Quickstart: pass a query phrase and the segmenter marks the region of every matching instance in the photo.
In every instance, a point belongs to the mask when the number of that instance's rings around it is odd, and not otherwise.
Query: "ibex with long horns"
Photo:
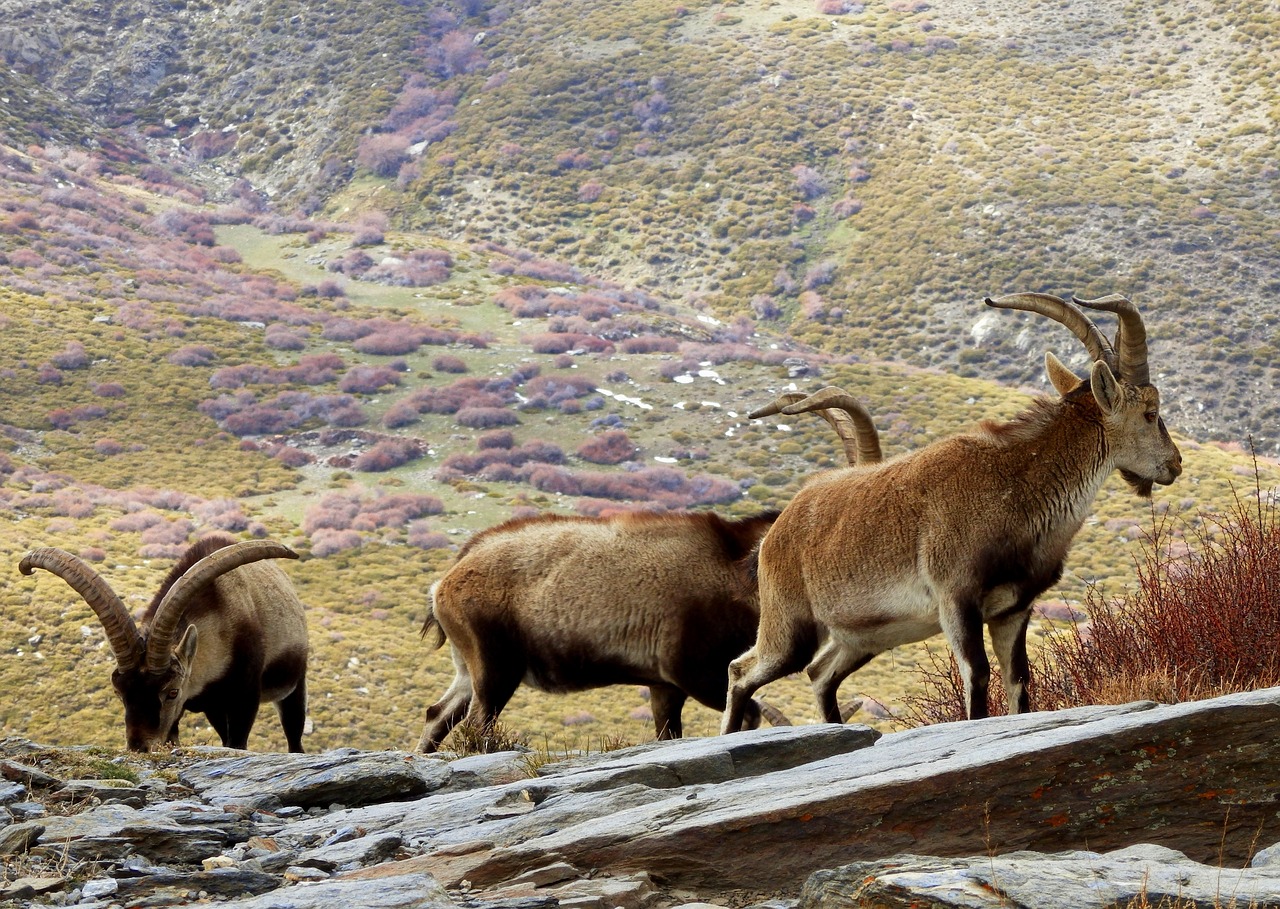
[[[883,651],[943,632],[961,668],[969,718],[985,717],[990,669],[983,645],[983,624],[990,629],[1011,713],[1029,711],[1026,635],[1033,599],[1060,579],[1064,559],[1104,480],[1116,469],[1139,496],[1150,496],[1153,484],[1169,485],[1182,473],[1181,457],[1159,414],[1159,394],[1149,379],[1145,328],[1136,307],[1120,295],[1073,302],[1045,294],[1026,293],[985,300],[989,306],[1041,313],[1065,325],[1084,343],[1094,361],[1089,378],[1082,381],[1049,352],[1045,367],[1061,398],[1043,399],[1007,424],[991,423],[871,467],[832,470],[808,482],[783,511],[762,542],[759,555],[760,625],[754,648],[732,662],[722,732],[737,731],[750,696],[763,684],[805,667],[826,634],[821,666],[809,670],[825,719],[838,723],[834,692],[820,691],[820,680],[841,679]],[[1079,307],[1114,312],[1120,319],[1114,348]],[[782,413],[799,413],[808,406],[803,402],[783,408]]]
[[[449,640],[457,676],[440,700],[428,708],[419,750],[433,752],[460,720],[478,729],[494,721],[521,683],[546,692],[571,692],[615,684],[648,685],[656,735],[662,739],[682,736],[682,709],[688,697],[721,711],[729,661],[744,651],[755,637],[758,615],[755,581],[743,560],[754,551],[778,512],[738,520],[728,520],[711,513],[636,513],[597,518],[549,515],[513,520],[478,533],[463,547],[454,564],[432,588],[423,635],[434,634],[437,647]],[[849,395],[819,412],[840,435],[848,461],[880,459],[876,429],[862,404]],[[754,729],[763,715],[776,725],[786,719],[766,705],[748,701],[742,723]],[[772,413],[805,396],[793,393],[750,415],[754,418]]]
[[[57,548],[31,550],[20,562],[20,571],[29,576],[38,567],[58,575],[83,597],[101,621],[117,661],[111,682],[125,709],[126,743],[131,750],[145,751],[162,742],[178,744],[178,723],[185,709],[204,713],[226,747],[245,749],[261,702],[275,702],[290,751],[299,753],[306,716],[306,674],[309,645],[304,610],[286,574],[269,559],[298,558],[290,548],[271,540],[239,542],[224,534],[214,534],[192,545],[170,572],[138,625],[108,583],[80,558]]]

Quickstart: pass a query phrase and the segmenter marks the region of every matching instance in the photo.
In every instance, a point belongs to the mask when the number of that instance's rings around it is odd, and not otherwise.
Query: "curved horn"
[[[1087,315],[1075,304],[1059,297],[1038,293],[1017,293],[994,298],[986,298],[985,303],[993,307],[1035,312],[1055,320],[1067,327],[1083,342],[1094,361],[1103,360],[1109,367],[1116,368],[1115,353],[1103,334]]]
[[[1073,296],[1073,301],[1077,304],[1091,309],[1115,313],[1120,321],[1116,336],[1117,369],[1120,378],[1134,385],[1150,385],[1150,380],[1145,327],[1140,314],[1133,303],[1120,294],[1112,294],[1093,300],[1083,300]]]
[[[203,587],[221,575],[249,563],[272,558],[298,558],[297,553],[283,544],[268,540],[240,542],[218,549],[196,562],[171,587],[157,606],[150,626],[146,648],[147,669],[151,672],[161,672],[168,668],[173,635],[191,597]]]
[[[36,568],[42,568],[60,577],[80,595],[93,610],[102,624],[108,641],[111,645],[120,670],[125,672],[139,664],[143,654],[143,640],[132,617],[119,596],[95,570],[77,556],[60,549],[46,547],[30,551],[20,560],[19,569],[23,575],[31,575]]]
[[[831,424],[843,441],[847,460],[850,465],[878,463],[883,459],[878,434],[871,416],[863,404],[854,396],[835,386],[826,386],[813,394],[781,407],[780,412],[787,415],[795,415],[806,412],[816,411]]]

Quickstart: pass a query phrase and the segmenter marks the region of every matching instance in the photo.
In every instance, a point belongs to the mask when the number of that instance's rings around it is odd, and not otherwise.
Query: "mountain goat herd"
[[[858,400],[836,388],[779,397],[750,415],[818,413],[837,431],[849,465],[814,475],[782,510],[733,521],[711,513],[634,513],[598,518],[545,515],[508,521],[474,535],[430,590],[422,635],[451,646],[456,679],[428,711],[418,750],[435,751],[459,722],[480,730],[493,723],[521,683],[545,692],[570,692],[616,684],[648,685],[656,736],[680,737],[683,705],[689,697],[722,713],[722,734],[787,719],[752,695],[782,675],[805,670],[824,721],[843,722],[837,694],[841,682],[880,652],[942,632],[960,667],[969,718],[985,717],[990,671],[982,634],[988,627],[1011,713],[1030,710],[1026,637],[1033,601],[1059,580],[1067,553],[1105,479],[1116,470],[1140,497],[1180,476],[1182,459],[1159,414],[1159,391],[1150,383],[1145,326],[1136,306],[1118,294],[1090,300],[1020,292],[985,301],[991,307],[1039,313],[1067,327],[1084,346],[1093,365],[1083,379],[1048,352],[1045,367],[1058,396],[1040,399],[1009,422],[992,422],[885,460],[870,413]],[[136,751],[176,742],[183,711],[204,712],[226,747],[245,748],[260,703],[276,703],[290,751],[301,751],[306,712],[307,632],[303,606],[276,560],[297,555],[279,543],[214,535],[195,543],[167,577],[139,625],[106,581],[76,556],[54,548],[34,549],[20,561],[23,575],[42,568],[61,577],[96,613],[117,661],[111,683],[124,705],[126,743]],[[1120,323],[1110,343],[1085,310],[1113,313]]]

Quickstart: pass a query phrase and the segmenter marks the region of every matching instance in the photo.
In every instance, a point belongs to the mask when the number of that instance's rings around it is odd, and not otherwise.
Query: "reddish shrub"
[[[404,136],[393,134],[375,134],[364,136],[359,143],[356,158],[357,162],[377,176],[387,178],[395,176],[403,163],[407,162],[407,150],[410,143]]]
[[[482,434],[477,440],[477,447],[481,450],[501,449],[508,450],[514,446],[514,434],[508,430],[498,430]]]
[[[423,456],[424,450],[422,443],[415,439],[390,439],[381,441],[367,451],[360,454],[353,464],[354,469],[366,472],[380,472],[396,468]]]
[[[449,538],[446,534],[436,531],[431,531],[426,521],[417,521],[409,525],[407,539],[408,545],[422,549],[439,549],[450,548],[451,544]]]
[[[679,348],[678,342],[671,338],[652,336],[640,336],[623,340],[619,346],[620,352],[634,354],[642,354],[658,352],[676,352]]]
[[[295,427],[301,422],[296,415],[266,405],[255,405],[231,414],[221,421],[222,428],[236,436],[259,435],[269,435],[283,433]]]
[[[126,389],[121,385],[117,383],[98,383],[91,386],[91,390],[96,396],[105,398],[114,399],[124,397],[127,393]]]
[[[471,429],[486,429],[500,426],[515,425],[520,423],[518,416],[509,409],[497,407],[466,407],[458,410],[455,417],[458,423]]]
[[[418,421],[419,417],[419,411],[414,405],[408,402],[398,402],[390,407],[383,416],[382,425],[389,429],[403,428]]]
[[[271,457],[292,468],[300,468],[315,461],[314,455],[295,447],[281,445],[274,447],[271,451]]]
[[[617,464],[634,458],[637,448],[624,431],[616,430],[599,434],[582,443],[577,450],[577,454],[585,460],[600,464]]]
[[[458,374],[468,372],[467,363],[458,357],[450,355],[442,355],[433,359],[432,364],[432,368],[439,372]]]
[[[216,359],[216,355],[212,348],[204,345],[192,345],[175,350],[166,358],[169,363],[181,366],[207,366]]]
[[[326,530],[318,531],[311,536],[311,552],[314,556],[323,557],[347,550],[359,548],[363,541],[359,533],[352,530]]]
[[[278,350],[295,351],[305,349],[306,345],[305,336],[297,330],[278,324],[269,325],[265,333],[264,342],[267,347]]]
[[[142,532],[141,539],[142,544],[163,545],[176,545],[185,543],[195,528],[194,524],[189,520],[184,518],[169,520],[163,520],[148,527]]]
[[[534,353],[545,354],[561,354],[574,350],[585,350],[591,352],[612,352],[613,346],[609,341],[590,335],[575,333],[547,333],[524,338]]]
[[[111,438],[105,437],[96,441],[94,445],[94,451],[98,454],[109,457],[120,454],[125,451],[125,447],[118,441]]]
[[[341,391],[349,393],[374,394],[385,388],[400,385],[400,378],[394,369],[387,367],[356,366],[349,370],[339,381],[338,386]]]
[[[157,512],[148,510],[128,513],[109,522],[109,526],[111,530],[124,533],[140,532],[165,520],[164,516]]]
[[[353,345],[354,349],[363,354],[391,356],[404,355],[415,352],[424,342],[416,332],[390,330],[367,335],[355,341]]]

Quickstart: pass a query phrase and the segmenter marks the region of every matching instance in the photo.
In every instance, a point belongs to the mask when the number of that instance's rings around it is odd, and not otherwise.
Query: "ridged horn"
[[[298,558],[297,553],[283,544],[268,540],[240,542],[218,549],[196,562],[172,585],[156,608],[150,627],[146,647],[147,669],[153,672],[162,672],[168,668],[173,635],[191,597],[203,587],[219,576],[251,562],[276,558]]]
[[[748,418],[755,419],[781,413],[793,415],[814,410],[831,425],[841,440],[849,466],[879,462],[882,458],[878,435],[869,413],[857,399],[832,385],[810,396],[795,392],[784,393],[772,402],[749,413]],[[834,392],[826,403],[794,411],[784,410],[790,406],[800,404],[829,391]]]
[[[819,391],[781,408],[781,414],[792,415],[816,411],[834,427],[844,443],[847,461],[850,465],[878,463],[883,459],[878,434],[871,416],[863,404],[854,396],[835,386],[826,386]]]
[[[143,656],[143,640],[132,617],[121,599],[100,575],[80,558],[62,549],[46,547],[30,551],[20,560],[19,569],[23,575],[31,575],[37,567],[50,572],[61,578],[78,593],[93,610],[102,624],[108,641],[111,645],[120,670],[124,672],[137,666]]]
[[[1119,316],[1119,326],[1117,330],[1115,344],[1119,378],[1134,385],[1150,385],[1147,342],[1144,323],[1136,306],[1121,294],[1111,294],[1094,300],[1085,300],[1073,297],[1073,301],[1078,305],[1095,310],[1111,312]]]
[[[1052,295],[1039,293],[1016,293],[995,298],[986,298],[985,303],[996,308],[1013,309],[1038,313],[1051,318],[1070,329],[1085,346],[1094,361],[1103,360],[1113,370],[1117,369],[1115,353],[1110,344],[1095,323],[1074,303]]]

